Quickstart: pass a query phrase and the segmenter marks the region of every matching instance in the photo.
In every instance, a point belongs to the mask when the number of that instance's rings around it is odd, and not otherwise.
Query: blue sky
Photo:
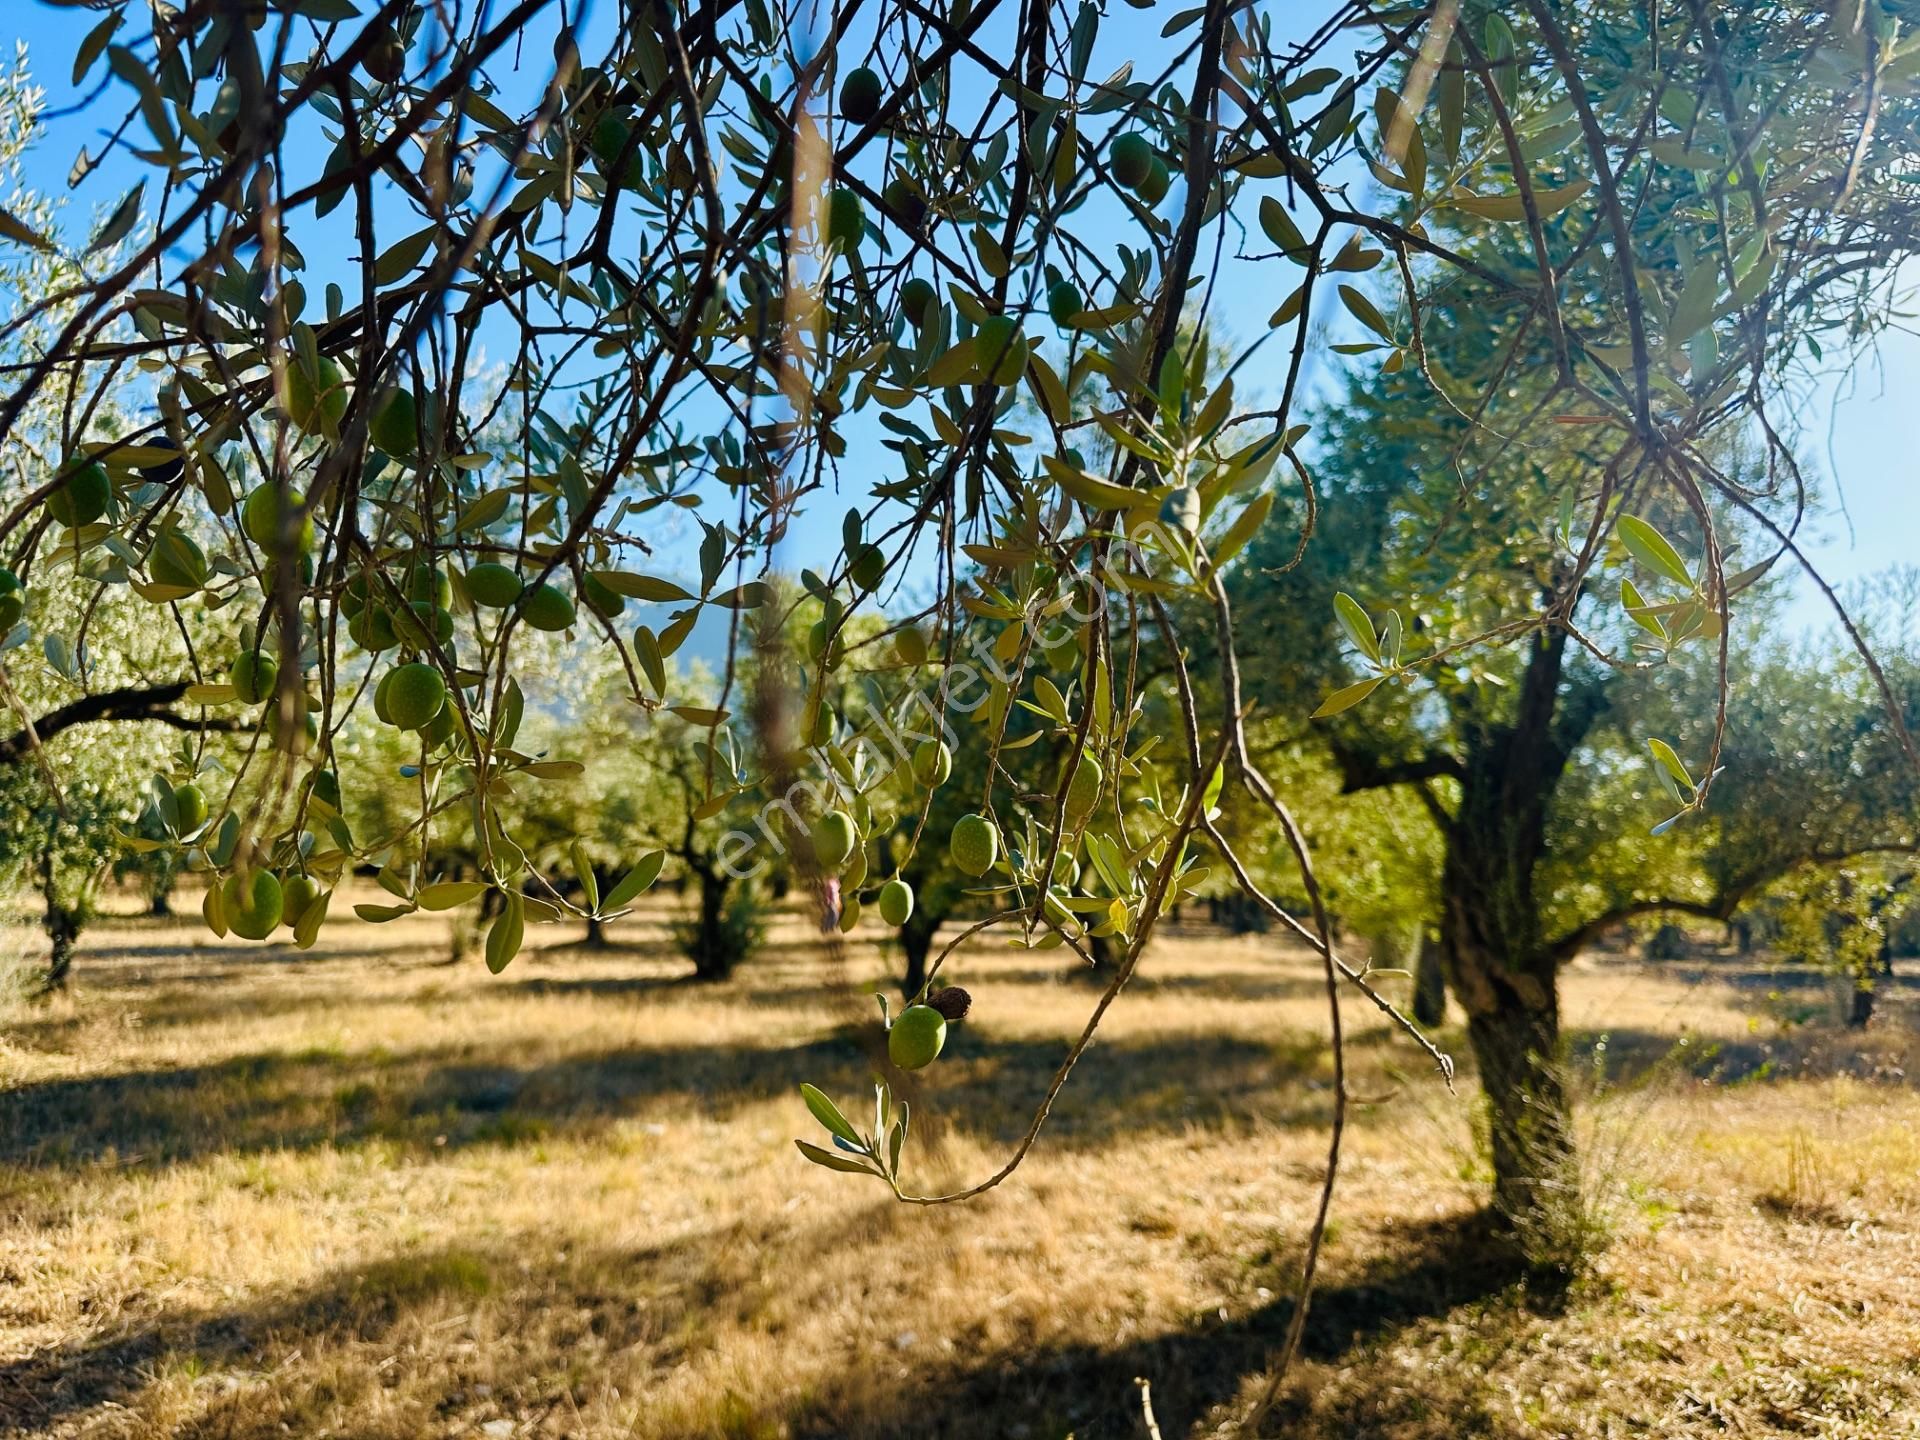
[[[1796,417],[1802,426],[1801,454],[1832,500],[1811,523],[1809,552],[1828,577],[1843,585],[1913,558],[1913,530],[1920,517],[1914,494],[1913,406],[1920,401],[1920,341],[1899,333],[1886,340],[1869,364],[1846,378],[1832,377],[1815,386]],[[55,112],[78,99],[67,73],[75,45],[99,18],[98,12],[14,0],[6,8],[14,35],[29,46],[35,78]],[[85,113],[57,118],[28,163],[30,185],[54,196],[65,193],[67,172],[78,146],[98,149],[99,117]],[[826,496],[797,524],[781,558],[789,566],[824,562],[838,544],[839,517],[848,502]],[[68,237],[83,235],[91,218],[113,205],[145,167],[109,161],[69,198]],[[1164,52],[1157,15],[1115,4],[1101,38],[1102,52],[1116,46],[1151,56]],[[1227,313],[1263,316],[1293,282],[1282,261],[1260,267],[1237,267],[1237,276],[1263,293],[1237,294]],[[1828,613],[1811,586],[1799,581],[1785,618],[1795,628],[1826,626]],[[847,468],[858,474],[892,459],[872,441],[857,440]],[[1323,3],[1282,7],[1280,28],[1302,32],[1317,19]],[[1259,360],[1243,374],[1256,389],[1262,385]],[[318,279],[325,279],[324,258],[310,254]],[[1249,277],[1249,268],[1273,272]]]

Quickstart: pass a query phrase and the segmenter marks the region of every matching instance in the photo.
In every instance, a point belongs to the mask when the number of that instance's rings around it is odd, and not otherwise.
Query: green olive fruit
[[[824,871],[838,872],[852,854],[858,842],[858,835],[852,819],[844,810],[831,810],[822,815],[812,826],[812,839],[815,859]]]
[[[949,853],[956,867],[969,877],[978,878],[985,875],[993,866],[998,856],[1000,837],[996,826],[983,816],[973,813],[964,816],[956,822],[950,834]]]
[[[1062,280],[1049,288],[1047,295],[1047,305],[1049,316],[1059,325],[1067,325],[1084,310],[1084,301],[1079,289],[1069,281]]]
[[[412,456],[419,447],[419,419],[417,402],[411,391],[397,388],[386,400],[372,418],[369,428],[370,439],[377,448],[394,457]]]
[[[395,724],[390,703],[393,677],[396,671],[390,669],[375,686],[373,696],[373,705],[376,718],[388,725]]]
[[[0,567],[0,637],[12,630],[24,616],[27,596],[16,575],[10,570]]]
[[[391,674],[387,690],[387,708],[393,725],[404,730],[419,730],[431,722],[447,702],[445,683],[439,671],[425,662],[413,662],[396,668]]]
[[[917,1070],[925,1067],[940,1055],[946,1036],[947,1022],[943,1014],[927,1005],[915,1005],[907,1008],[895,1019],[888,1032],[889,1057],[895,1065],[904,1070]]]
[[[937,310],[938,296],[934,286],[926,280],[916,276],[906,281],[900,292],[901,309],[916,328],[923,328]]]
[[[916,626],[906,625],[894,635],[894,646],[896,655],[901,662],[908,665],[919,665],[925,663],[930,652],[926,633]]]
[[[111,482],[103,466],[96,462],[87,465],[69,477],[47,497],[47,508],[55,520],[71,529],[97,521],[106,511],[112,492]]]
[[[420,564],[413,567],[409,575],[408,596],[410,600],[430,602],[432,606],[443,608],[451,607],[453,596],[450,577],[437,567],[429,564]]]
[[[264,550],[275,550],[279,544],[283,510],[278,489],[273,484],[263,484],[250,493],[242,506],[241,521],[242,529],[254,544]],[[316,539],[315,525],[310,515],[302,517],[300,528],[293,538],[296,552],[304,553],[313,549]],[[297,508],[298,502],[289,497],[288,504]]]
[[[878,113],[883,96],[882,80],[873,69],[862,66],[849,72],[842,84],[839,100],[840,114],[855,125],[865,125],[871,122]]]
[[[262,651],[254,650],[241,653],[232,664],[230,678],[237,697],[245,704],[260,704],[269,698],[276,690],[278,666],[275,657]]]
[[[282,371],[280,400],[289,420],[305,434],[335,436],[348,405],[349,395],[345,378],[339,366],[330,358],[321,355],[317,362],[315,375],[310,377],[296,358],[289,358]]]
[[[808,632],[807,651],[809,658],[820,663],[828,670],[836,669],[844,657],[844,642],[838,634],[832,633],[832,623],[824,619],[813,623]]]
[[[467,572],[466,585],[468,595],[476,606],[493,609],[509,608],[519,599],[523,589],[523,583],[517,572],[504,565],[492,562],[484,562],[474,566]]]
[[[905,925],[913,913],[915,900],[914,891],[908,883],[896,877],[883,885],[878,898],[878,908],[884,923],[896,928]]]
[[[392,648],[398,641],[392,616],[380,605],[370,605],[351,619],[348,627],[350,637],[366,651],[377,652]]]
[[[403,43],[390,35],[369,49],[363,58],[363,66],[370,78],[385,84],[393,84],[405,75],[407,60],[407,50]]]
[[[609,111],[601,115],[595,123],[589,143],[602,175],[612,184],[624,184],[638,189],[646,184],[646,174],[642,157],[649,147],[644,142],[629,148],[632,126],[618,114]],[[622,163],[623,153],[625,157],[623,169],[616,170]]]
[[[426,600],[410,600],[405,611],[395,612],[391,618],[396,636],[413,648],[424,650],[434,643],[443,648],[452,644],[454,629],[453,616],[449,610]]]
[[[371,581],[368,573],[361,571],[351,576],[342,588],[339,604],[340,611],[351,620],[362,613],[367,605]]]
[[[147,558],[147,572],[154,584],[197,590],[206,583],[210,571],[205,554],[193,540],[177,530],[167,529],[158,537]]]
[[[572,599],[552,584],[541,584],[525,595],[521,603],[520,615],[527,625],[534,629],[547,632],[559,632],[567,629],[574,624],[576,612]]]
[[[282,886],[282,923],[289,929],[294,928],[306,911],[322,894],[321,886],[310,876],[300,873],[296,873],[287,877]]]
[[[195,783],[189,782],[174,788],[172,793],[177,833],[184,835],[193,833],[205,823],[208,817],[208,803],[201,787]]]
[[[1116,137],[1112,142],[1109,151],[1109,166],[1115,179],[1129,189],[1137,189],[1147,177],[1155,156],[1153,149],[1145,137],[1137,133],[1129,132]]]
[[[883,187],[882,199],[887,210],[901,225],[910,230],[917,230],[923,225],[928,209],[927,202],[918,187],[905,177],[897,175]]]
[[[830,194],[828,204],[827,238],[845,251],[852,251],[858,248],[865,235],[866,225],[864,207],[858,194],[846,187],[837,187]]]
[[[1092,755],[1083,754],[1069,784],[1065,800],[1065,812],[1068,823],[1076,825],[1094,810],[1099,802],[1104,777],[1101,765]]]
[[[852,559],[849,572],[855,584],[862,590],[870,591],[877,588],[884,578],[886,570],[886,556],[879,546],[866,543],[856,551]]]
[[[626,607],[626,598],[589,573],[585,577],[581,595],[588,606],[604,619],[612,620],[620,615]]]
[[[1142,200],[1150,206],[1157,206],[1165,197],[1171,186],[1171,173],[1165,161],[1156,155],[1151,161],[1147,175],[1136,189]]]
[[[362,54],[361,66],[370,78],[383,84],[391,84],[403,77],[406,68],[407,47],[390,27],[381,24],[372,34],[370,47]]]
[[[1025,372],[1029,354],[1029,345],[1014,316],[990,316],[981,326],[975,341],[977,355],[981,370],[987,380],[996,385],[1009,386],[1018,382]]]
[[[811,745],[822,747],[830,743],[834,737],[835,725],[833,714],[824,704],[815,711],[809,731]]]
[[[929,789],[935,789],[944,784],[952,773],[953,755],[950,746],[942,739],[923,740],[916,748],[912,760],[912,771],[916,781]]]
[[[429,747],[438,747],[450,740],[455,731],[456,717],[455,705],[447,702],[439,711],[420,731],[422,738]]]
[[[617,164],[626,148],[632,128],[619,115],[609,112],[600,115],[596,121],[590,138],[589,147],[603,172],[608,172]]]
[[[270,871],[260,870],[248,875],[237,873],[228,877],[221,890],[227,926],[232,932],[244,938],[258,940],[266,939],[280,923],[283,910],[283,891],[279,881]]]

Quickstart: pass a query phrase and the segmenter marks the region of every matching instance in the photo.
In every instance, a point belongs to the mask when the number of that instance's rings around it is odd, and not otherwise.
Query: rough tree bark
[[[1445,970],[1441,947],[1423,926],[1415,940],[1415,953],[1412,966],[1414,978],[1412,1005],[1412,1014],[1420,1025],[1431,1028],[1442,1024],[1445,1018],[1446,998]]]
[[[917,907],[898,932],[905,959],[905,970],[902,981],[903,994],[910,999],[917,995],[926,982],[928,958],[937,932],[945,918],[944,914],[936,914],[923,907]]]
[[[1857,979],[1852,992],[1848,1018],[1848,1028],[1863,1029],[1869,1025],[1874,1015],[1879,991],[1883,982],[1891,980],[1893,973],[1893,947],[1890,936],[1883,940],[1874,967],[1870,973]]]
[[[44,982],[45,991],[49,993],[64,990],[69,980],[72,964],[84,918],[79,908],[63,903],[58,892],[55,872],[50,851],[43,856],[39,870],[39,887],[43,903],[42,923],[50,945],[49,963]]]
[[[1486,1096],[1495,1208],[1526,1238],[1554,1242],[1579,1208],[1573,1134],[1562,1065],[1557,956],[1544,931],[1535,880],[1546,851],[1549,808],[1572,751],[1605,705],[1599,687],[1581,687],[1562,697],[1566,634],[1553,630],[1534,636],[1511,722],[1473,735],[1460,777],[1460,800],[1447,829],[1443,878],[1442,950],[1448,985],[1468,1017],[1468,1034]]]
[[[1419,1017],[1425,1024],[1439,1023],[1448,990],[1462,1008],[1485,1099],[1495,1207],[1533,1251],[1551,1255],[1580,1211],[1575,1148],[1563,1069],[1557,982],[1562,947],[1545,933],[1535,876],[1547,853],[1547,824],[1554,795],[1571,755],[1609,703],[1604,678],[1565,684],[1566,634],[1552,628],[1533,637],[1511,715],[1496,723],[1476,718],[1463,725],[1459,750],[1388,762],[1337,749],[1347,791],[1403,784],[1418,786],[1443,835],[1442,911],[1435,945],[1442,981]],[[1442,778],[1458,785],[1458,801],[1448,810],[1429,785]]]
[[[724,909],[731,883],[730,879],[710,864],[689,859],[688,864],[699,881],[699,910],[690,955],[695,967],[694,979],[705,981],[719,981],[730,977],[733,958],[722,934]]]

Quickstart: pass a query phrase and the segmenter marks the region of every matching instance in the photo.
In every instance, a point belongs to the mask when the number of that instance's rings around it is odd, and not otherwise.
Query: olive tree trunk
[[[927,979],[927,966],[934,939],[945,917],[917,907],[898,932],[905,962],[902,984],[903,994],[910,1000],[919,994]]]
[[[1546,853],[1550,803],[1571,753],[1604,705],[1603,693],[1592,689],[1561,695],[1564,634],[1536,635],[1512,722],[1475,736],[1460,777],[1460,803],[1446,830],[1441,947],[1446,984],[1466,1015],[1469,1041],[1483,1088],[1494,1205],[1536,1262],[1557,1266],[1577,1257],[1585,1214],[1564,1068],[1557,987],[1559,958],[1544,933],[1535,873]]]
[[[1414,941],[1415,952],[1412,958],[1413,984],[1412,1011],[1414,1019],[1421,1025],[1430,1028],[1438,1026],[1444,1022],[1447,996],[1445,972],[1441,945],[1422,927]]]
[[[1891,979],[1893,975],[1892,957],[1892,940],[1890,936],[1883,941],[1875,962],[1866,974],[1857,977],[1851,995],[1851,1000],[1847,1024],[1849,1028],[1862,1029],[1867,1027],[1873,1018],[1882,981]]]
[[[1550,962],[1515,961],[1487,947],[1464,916],[1449,923],[1444,947],[1449,983],[1467,1015],[1468,1038],[1483,1088],[1494,1207],[1529,1244],[1556,1250],[1568,1239],[1567,1226],[1579,1212],[1578,1173],[1564,1072],[1555,968]]]
[[[693,866],[699,883],[698,912],[687,951],[694,964],[694,978],[703,981],[726,980],[732,972],[734,957],[724,932],[724,913],[730,887],[730,879],[711,866]]]
[[[64,902],[60,896],[50,852],[41,859],[39,887],[43,903],[42,925],[50,943],[49,962],[43,987],[49,993],[64,990],[69,980],[73,961],[85,917],[81,908]]]

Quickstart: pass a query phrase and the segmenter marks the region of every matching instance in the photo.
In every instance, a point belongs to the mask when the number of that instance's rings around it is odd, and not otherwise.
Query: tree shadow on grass
[[[655,1000],[685,998],[697,1000],[709,997],[746,1008],[776,1008],[829,1016],[837,1012],[877,1017],[870,989],[850,977],[822,976],[815,969],[791,977],[775,974],[738,973],[725,981],[709,981],[686,971],[665,974],[566,976],[533,976],[514,984],[513,993],[534,997],[583,998],[605,1001],[643,1003]],[[898,987],[885,982],[878,988],[892,995]]]
[[[1774,1034],[1736,1039],[1621,1028],[1571,1030],[1566,1036],[1568,1070],[1585,1081],[1614,1088],[1680,1078],[1722,1085],[1774,1083],[1843,1074],[1867,1079],[1884,1077],[1889,1056],[1900,1058],[1913,1052],[1914,1035],[1901,1027],[1868,1034],[1826,1026],[1807,1026]]]
[[[898,1391],[898,1408],[850,1412],[831,1397],[784,1419],[796,1440],[914,1435],[932,1440],[978,1440],[1007,1434],[1010,1421],[1035,1437],[1070,1433],[1078,1440],[1136,1440],[1144,1433],[1135,1376],[1149,1380],[1162,1433],[1177,1437],[1239,1398],[1249,1379],[1264,1374],[1282,1346],[1295,1306],[1290,1296],[1245,1314],[1112,1347],[1083,1344],[1007,1356],[982,1365],[934,1375]],[[1529,1298],[1525,1266],[1486,1213],[1471,1213],[1415,1227],[1392,1250],[1348,1279],[1331,1281],[1314,1293],[1303,1334],[1302,1357],[1309,1362],[1340,1363],[1413,1323],[1505,1295],[1519,1303],[1556,1303],[1551,1289]],[[1275,1434],[1319,1436],[1299,1423],[1303,1410],[1283,1406],[1269,1429]]]
[[[1667,962],[1657,967],[1662,977],[1692,985],[1721,986],[1748,992],[1826,992],[1832,990],[1836,982],[1833,974],[1817,965],[1756,965],[1750,962],[1731,962],[1720,967]],[[1895,971],[1893,975],[1880,977],[1877,983],[1887,989],[1920,989],[1920,974]]]
[[[385,1143],[427,1149],[530,1142],[550,1136],[591,1135],[623,1120],[723,1119],[748,1106],[796,1096],[801,1081],[815,1083],[857,1106],[871,1094],[877,1026],[847,1027],[805,1044],[766,1048],[707,1045],[615,1048],[521,1062],[505,1044],[497,1051],[453,1048],[403,1053],[330,1049],[255,1054],[206,1064],[27,1084],[0,1092],[0,1168],[24,1172],[107,1165],[122,1169],[151,1169],[215,1156]],[[1175,1032],[1095,1044],[1083,1057],[1076,1084],[1055,1108],[1049,1134],[1057,1145],[1099,1147],[1156,1131],[1243,1128],[1321,1113],[1325,1097],[1299,1082],[1320,1057],[1310,1044],[1285,1048],[1220,1034]],[[941,1094],[947,1126],[1004,1143],[1018,1136],[1065,1050],[1065,1041],[998,1038],[972,1024],[956,1027],[936,1079],[892,1075],[903,1095]],[[795,1123],[806,1125],[795,1098]]]
[[[452,1306],[472,1305],[527,1281],[520,1253],[456,1245],[402,1254],[329,1273],[315,1286],[230,1310],[159,1313],[110,1333],[67,1343],[0,1365],[0,1435],[39,1433],[60,1421],[103,1406],[124,1404],[154,1380],[172,1373],[200,1374],[215,1369],[248,1370],[321,1339],[334,1344],[381,1340],[405,1319]],[[617,1275],[643,1289],[655,1273],[667,1282],[702,1271],[702,1251],[725,1240],[709,1232],[659,1247],[569,1259],[563,1254],[553,1273],[539,1276],[538,1291],[568,1290],[576,1306],[594,1293],[593,1274]],[[600,1332],[624,1318],[623,1343],[644,1343],[653,1325],[636,1306],[604,1302],[592,1321]],[[273,1408],[270,1420],[255,1404],[249,1425],[213,1427],[204,1420],[190,1433],[285,1433],[286,1413]]]
[[[1154,974],[1150,950],[1142,967],[1129,982],[1128,995],[1136,1001],[1162,995],[1240,1003],[1258,1003],[1292,999],[1319,999],[1325,996],[1324,980],[1316,973],[1279,974],[1271,967],[1246,966],[1239,969],[1209,973]],[[994,967],[988,974],[993,985],[1056,985],[1105,984],[1105,975],[1071,958],[1052,969]],[[954,978],[965,984],[964,967],[955,967]]]
[[[168,1311],[0,1365],[0,1435],[36,1434],[106,1406],[134,1406],[145,1387],[165,1377],[229,1371],[240,1379],[172,1433],[234,1440],[332,1429],[344,1414],[363,1414],[368,1436],[405,1435],[432,1411],[435,1429],[461,1434],[492,1414],[527,1422],[584,1398],[607,1380],[599,1358],[621,1353],[628,1383],[702,1357],[716,1316],[752,1328],[766,1292],[761,1255],[772,1244],[803,1261],[782,1284],[843,1284],[810,1262],[854,1244],[895,1248],[909,1226],[897,1207],[881,1203],[800,1231],[742,1221],[658,1246],[622,1249],[497,1242],[486,1248],[455,1245],[330,1272],[310,1287],[225,1310]],[[763,1377],[768,1391],[740,1400],[737,1433],[862,1440],[980,1440],[1073,1433],[1080,1440],[1134,1440],[1142,1432],[1134,1376],[1150,1379],[1162,1432],[1175,1437],[1237,1398],[1272,1360],[1294,1311],[1289,1298],[1249,1313],[1107,1346],[1092,1341],[1037,1350],[1005,1349],[951,1363],[917,1363],[890,1389],[850,1379],[800,1387]],[[1468,1214],[1402,1232],[1391,1253],[1316,1293],[1305,1330],[1304,1358],[1326,1364],[1345,1363],[1411,1324],[1517,1292],[1523,1273],[1484,1217]],[[376,1354],[406,1355],[426,1385],[446,1385],[434,1356],[487,1308],[486,1385],[391,1397]],[[913,1233],[964,1228],[963,1217],[914,1216]],[[1279,1433],[1333,1436],[1292,1423]]]
[[[635,1350],[663,1372],[706,1344],[715,1320],[756,1315],[777,1286],[830,1282],[814,1262],[824,1255],[890,1244],[912,1222],[921,1242],[962,1228],[959,1215],[933,1217],[874,1200],[801,1228],[778,1217],[741,1218],[648,1246],[587,1245],[562,1234],[526,1235],[397,1251],[374,1261],[332,1269],[304,1287],[270,1291],[232,1309],[145,1307],[135,1295],[132,1312],[96,1333],[0,1363],[0,1436],[43,1434],[91,1410],[130,1406],[146,1387],[173,1376],[207,1377],[222,1371],[240,1379],[195,1420],[169,1429],[170,1435],[239,1438],[339,1431],[340,1411],[366,1415],[366,1425],[349,1423],[344,1433],[412,1436],[417,1430],[384,1404],[385,1429],[357,1406],[360,1391],[377,1393],[397,1377],[388,1373],[395,1356],[431,1375],[424,1384],[442,1385],[466,1367],[447,1368],[442,1346],[472,1352],[465,1328],[479,1311],[489,1311],[489,1377],[504,1392],[487,1405],[484,1388],[432,1395],[436,1420],[468,1419],[445,1433],[466,1433],[488,1413],[528,1413],[605,1384],[594,1358]],[[772,1246],[799,1262],[795,1278],[769,1279],[766,1260]],[[320,1360],[318,1350],[371,1346],[358,1356]],[[313,1371],[300,1374],[301,1358],[313,1357]]]

